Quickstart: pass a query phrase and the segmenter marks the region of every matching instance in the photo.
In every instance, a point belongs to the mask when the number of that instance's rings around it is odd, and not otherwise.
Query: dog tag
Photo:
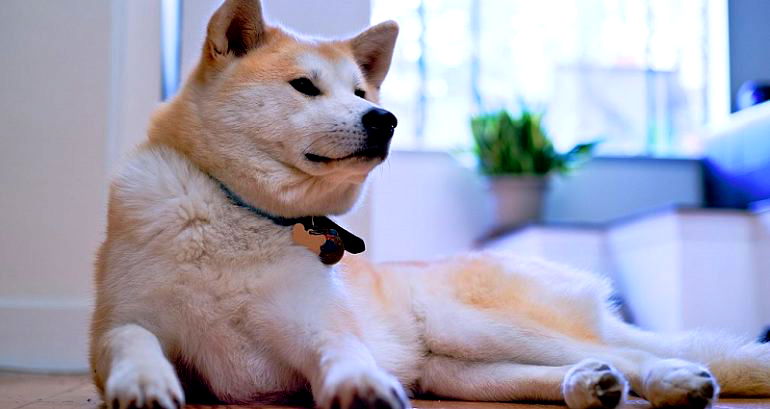
[[[292,233],[292,238],[294,242],[307,248],[313,253],[318,255],[322,262],[327,265],[335,264],[340,261],[343,256],[345,251],[343,242],[339,235],[335,229],[312,229],[306,230],[301,223],[293,224]]]

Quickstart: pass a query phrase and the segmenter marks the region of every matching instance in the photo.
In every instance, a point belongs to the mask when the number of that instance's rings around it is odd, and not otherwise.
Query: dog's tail
[[[613,345],[644,350],[663,358],[679,358],[707,365],[720,384],[723,396],[770,396],[770,344],[761,343],[729,334],[697,331],[675,334],[662,334],[645,331],[625,323],[617,321],[612,324],[609,336]]]

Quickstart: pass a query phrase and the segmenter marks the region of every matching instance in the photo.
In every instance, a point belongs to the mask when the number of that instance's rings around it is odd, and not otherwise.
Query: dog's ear
[[[364,73],[368,82],[378,88],[380,87],[388,71],[390,66],[394,48],[399,29],[396,21],[386,21],[370,28],[349,40],[355,58]]]
[[[216,67],[231,59],[243,56],[250,50],[259,46],[265,39],[265,27],[260,0],[226,0],[213,15],[209,22],[207,30],[207,36],[203,49],[203,54],[205,62]]]

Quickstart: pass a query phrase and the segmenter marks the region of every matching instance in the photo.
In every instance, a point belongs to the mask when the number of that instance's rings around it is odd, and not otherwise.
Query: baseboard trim
[[[92,306],[88,300],[70,299],[48,299],[0,297],[0,368],[29,372],[62,373],[82,373],[88,370],[88,329]]]

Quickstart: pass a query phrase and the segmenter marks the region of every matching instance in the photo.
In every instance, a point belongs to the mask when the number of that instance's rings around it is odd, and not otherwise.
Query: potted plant
[[[508,227],[538,220],[541,215],[543,197],[546,190],[549,174],[562,173],[572,168],[582,160],[590,157],[597,142],[578,144],[566,153],[557,152],[545,132],[542,122],[542,114],[523,109],[519,116],[515,117],[505,110],[473,116],[471,120],[471,127],[474,139],[474,153],[477,158],[480,171],[488,177],[490,188],[495,200],[497,223],[498,227]]]

